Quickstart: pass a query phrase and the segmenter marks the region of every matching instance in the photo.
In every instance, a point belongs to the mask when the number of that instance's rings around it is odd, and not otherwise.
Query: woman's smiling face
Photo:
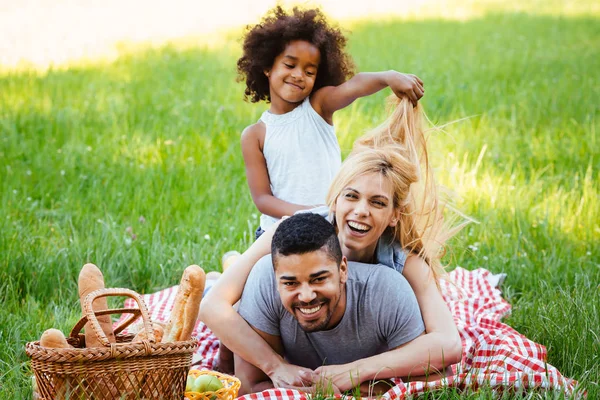
[[[387,227],[393,227],[397,224],[398,214],[394,207],[393,196],[393,187],[390,181],[379,173],[373,172],[358,177],[343,188],[335,203],[334,211],[339,238],[343,254],[351,261],[371,262],[379,239]]]

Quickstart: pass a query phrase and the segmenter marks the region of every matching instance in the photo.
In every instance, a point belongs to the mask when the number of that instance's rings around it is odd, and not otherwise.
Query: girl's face
[[[345,187],[337,198],[333,211],[335,215],[338,232],[343,254],[351,261],[371,262],[379,239],[387,227],[392,227],[397,224],[398,212],[394,209],[393,198],[393,187],[389,179],[384,178],[380,173],[369,173],[356,178]]]
[[[276,57],[273,65],[270,70],[265,71],[265,75],[268,77],[270,89],[271,102],[273,106],[283,112],[288,112],[310,95],[314,86],[320,59],[320,53],[318,48],[309,42],[301,40],[298,40],[289,42],[283,52]]]

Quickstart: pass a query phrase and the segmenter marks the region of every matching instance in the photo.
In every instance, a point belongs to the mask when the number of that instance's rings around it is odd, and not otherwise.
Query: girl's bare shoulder
[[[261,150],[263,148],[266,131],[266,126],[263,121],[259,121],[246,127],[243,131],[241,135],[241,143],[243,147],[250,146],[254,146],[258,145]]]
[[[323,106],[325,101],[331,90],[335,88],[334,86],[325,86],[311,93],[310,98],[310,102],[313,109],[327,122],[332,125],[332,113],[325,110]]]

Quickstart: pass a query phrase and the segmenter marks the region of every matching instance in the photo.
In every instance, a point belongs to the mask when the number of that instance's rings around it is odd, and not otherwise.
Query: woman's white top
[[[312,107],[308,96],[301,104],[289,113],[278,115],[265,111],[260,118],[266,125],[266,132],[263,149],[269,175],[272,194],[277,198],[295,204],[313,206],[325,204],[325,198],[331,183],[341,164],[341,152],[335,133],[334,127],[326,122]],[[260,222],[261,229],[266,229],[278,220],[268,215],[261,215]]]

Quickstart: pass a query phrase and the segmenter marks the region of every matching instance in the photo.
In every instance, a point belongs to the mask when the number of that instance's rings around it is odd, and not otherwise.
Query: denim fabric
[[[265,229],[264,231],[260,225],[256,230],[255,233],[255,240],[259,240],[258,239],[265,231]]]

